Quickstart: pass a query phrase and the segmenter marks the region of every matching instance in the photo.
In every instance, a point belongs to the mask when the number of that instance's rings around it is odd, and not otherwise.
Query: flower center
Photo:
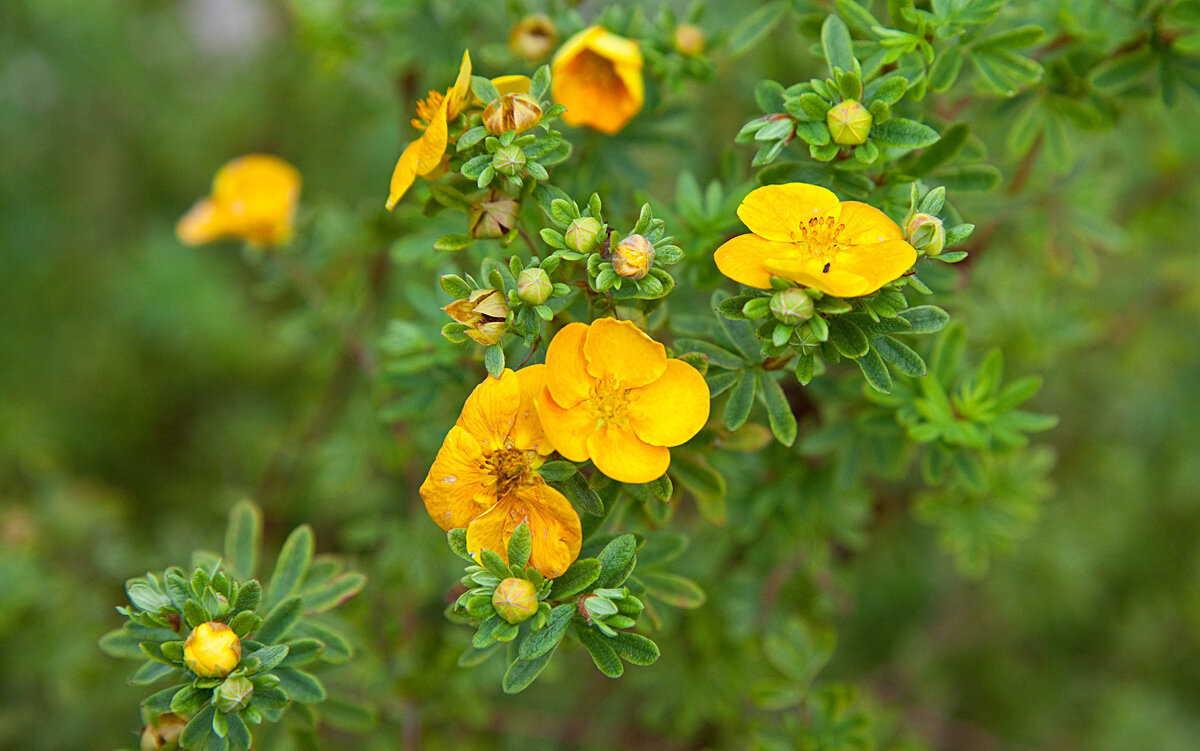
[[[571,69],[579,84],[604,89],[614,89],[622,85],[621,81],[616,75],[612,61],[589,50],[585,50],[571,63]]]
[[[417,117],[410,121],[414,127],[419,130],[425,130],[437,112],[445,96],[442,92],[436,91],[430,91],[426,98],[418,101],[416,105],[416,111]]]
[[[498,499],[519,488],[531,483],[530,473],[532,469],[532,463],[527,456],[527,452],[511,447],[492,452],[484,461],[485,470],[496,478],[496,490]]]
[[[621,427],[627,427],[629,423],[629,410],[630,404],[634,397],[622,382],[609,375],[593,383],[588,400],[588,405],[592,411],[594,420],[599,429],[611,424]]]
[[[830,216],[811,217],[805,222],[800,224],[798,229],[790,232],[794,241],[805,246],[808,251],[818,258],[829,260],[833,259],[840,250],[840,235],[845,229],[845,223],[837,223],[834,217]]]

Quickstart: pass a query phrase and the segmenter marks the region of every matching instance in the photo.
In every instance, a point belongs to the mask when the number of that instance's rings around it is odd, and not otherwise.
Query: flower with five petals
[[[777,276],[837,297],[854,297],[866,295],[897,279],[912,267],[918,257],[915,249],[905,240],[903,231],[880,210],[864,203],[853,201],[840,202],[834,193],[824,188],[802,183],[763,186],[751,192],[739,206],[737,214],[752,232],[732,238],[715,251],[715,262],[725,276],[748,286],[769,290],[771,276]]]

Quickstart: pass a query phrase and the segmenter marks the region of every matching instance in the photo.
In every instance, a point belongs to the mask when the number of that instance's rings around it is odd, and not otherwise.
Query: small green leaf
[[[265,594],[263,605],[264,609],[270,609],[276,604],[291,596],[295,592],[306,575],[312,559],[314,543],[312,529],[307,525],[302,525],[294,530],[285,541],[282,547]]]
[[[475,241],[470,235],[462,234],[446,234],[441,236],[434,242],[433,249],[437,251],[446,252],[451,252],[461,250],[469,246]]]
[[[485,549],[480,551],[479,556],[479,564],[486,568],[490,574],[498,579],[502,580],[513,577],[513,573],[509,566],[503,560],[498,553]]]
[[[912,325],[905,333],[923,334],[935,332],[940,330],[946,326],[950,319],[949,314],[941,308],[931,305],[910,307],[899,314]]]
[[[802,354],[797,357],[795,369],[795,374],[797,381],[803,385],[807,385],[813,379],[815,372],[815,357],[811,354]]]
[[[280,678],[279,688],[293,701],[305,704],[319,703],[325,700],[326,692],[321,682],[314,676],[300,669],[279,667],[272,672]]]
[[[661,655],[658,645],[651,640],[643,636],[625,631],[620,631],[608,643],[621,658],[634,665],[647,666],[657,662]]]
[[[756,391],[756,379],[750,372],[742,371],[741,376],[733,388],[724,410],[724,420],[726,427],[730,430],[737,430],[746,422],[752,409]]]
[[[507,552],[509,565],[515,572],[525,568],[530,558],[532,547],[531,536],[529,526],[526,522],[522,522],[513,531],[507,547]]]
[[[288,652],[280,664],[287,667],[294,667],[306,665],[320,658],[325,650],[324,643],[317,639],[307,638],[294,641],[287,644]],[[265,667],[261,670],[269,669]],[[257,657],[259,653],[255,653]]]
[[[602,563],[597,559],[593,558],[577,559],[562,575],[555,579],[547,596],[548,600],[564,600],[575,596],[587,589],[598,579],[602,569]]]
[[[522,642],[518,653],[521,660],[532,660],[540,657],[555,649],[563,637],[575,613],[575,603],[565,603],[552,609],[546,623],[541,629],[531,632]]]
[[[824,21],[821,28],[821,42],[823,51],[832,76],[835,68],[850,72],[854,67],[854,60],[849,29],[841,18],[835,15],[830,15]]]
[[[487,78],[480,76],[472,75],[470,81],[471,89],[475,96],[485,104],[490,103],[501,96],[499,92],[494,84]]]
[[[494,378],[500,378],[505,367],[505,354],[501,345],[497,343],[488,347],[485,353],[485,367],[489,375]]]
[[[610,678],[619,678],[623,673],[623,665],[615,650],[610,645],[607,638],[589,628],[577,625],[574,630],[577,636],[592,658],[594,663],[601,673]]]
[[[759,396],[768,412],[771,429],[778,441],[787,446],[791,446],[796,439],[797,425],[795,417],[779,383],[764,370],[757,370],[759,390]]]
[[[728,39],[730,54],[735,57],[745,53],[770,33],[788,11],[788,3],[780,1],[768,3],[742,19],[730,32]]]
[[[280,644],[265,647],[243,657],[243,660],[239,663],[239,667],[244,668],[249,675],[268,671],[280,664],[289,653],[290,646]],[[315,642],[319,647],[321,642]]]
[[[178,739],[181,747],[189,749],[199,748],[201,743],[205,742],[212,733],[213,718],[216,713],[216,707],[210,704],[197,712],[186,725]]]
[[[868,351],[869,343],[863,332],[849,320],[845,320],[842,316],[833,316],[828,319],[829,331],[829,340],[843,356],[854,358],[860,357]]]
[[[257,566],[257,556],[261,539],[262,515],[258,507],[247,501],[241,501],[231,510],[225,540],[225,548],[223,564],[232,576],[239,581],[249,580],[253,576]]]
[[[620,587],[633,570],[636,563],[637,540],[633,534],[623,534],[609,542],[597,557],[601,565],[601,571],[594,583],[595,588]]]
[[[555,653],[556,649],[552,647],[549,651],[539,657],[529,660],[517,659],[510,664],[503,678],[502,689],[507,694],[515,694],[519,693],[529,686],[540,674]]]
[[[925,362],[918,353],[907,345],[887,335],[872,341],[872,347],[885,360],[890,363],[903,373],[910,376],[919,377],[926,375],[927,367]]]
[[[869,384],[878,391],[885,394],[891,394],[892,380],[882,359],[874,350],[869,350],[866,354],[856,359],[858,364]]]
[[[705,592],[692,580],[677,575],[658,572],[646,572],[640,574],[637,578],[645,586],[648,593],[668,604],[681,608],[692,609],[700,607],[706,600]]]
[[[929,146],[937,142],[940,137],[936,131],[927,125],[909,119],[893,117],[886,122],[873,127],[870,136],[879,145],[891,147],[914,149]]]
[[[280,603],[270,610],[259,629],[254,634],[255,640],[266,644],[270,644],[282,639],[301,618],[303,598],[299,596],[293,596]]]

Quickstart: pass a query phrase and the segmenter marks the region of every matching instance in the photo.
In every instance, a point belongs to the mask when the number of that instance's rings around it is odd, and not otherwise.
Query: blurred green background
[[[513,16],[502,3],[201,0],[8,0],[0,5],[0,665],[0,748],[53,749],[132,747],[142,689],[124,683],[133,667],[102,655],[95,640],[117,624],[125,578],[186,561],[192,548],[219,547],[228,508],[246,496],[264,506],[270,546],[298,523],[314,524],[320,550],[344,553],[372,582],[342,616],[356,635],[360,659],[325,674],[333,690],[377,703],[382,723],[364,737],[333,731],[324,740],[338,748],[741,748],[770,714],[751,707],[746,682],[768,671],[754,647],[771,614],[748,580],[774,570],[785,578],[779,601],[829,598],[837,611],[838,650],[826,675],[860,685],[880,717],[916,748],[1191,751],[1200,739],[1200,397],[1200,299],[1199,111],[1192,96],[1166,108],[1155,96],[1126,95],[1111,132],[1073,132],[1070,158],[1032,163],[1023,191],[998,190],[963,199],[958,208],[981,228],[952,294],[939,302],[966,325],[972,358],[998,345],[1012,374],[1043,373],[1047,382],[1032,406],[1060,417],[1059,427],[1041,437],[1054,489],[1039,519],[981,579],[963,578],[903,497],[866,486],[845,502],[866,537],[827,580],[787,579],[790,552],[752,548],[764,506],[730,474],[729,526],[717,529],[680,510],[696,540],[681,567],[710,591],[699,611],[664,613],[663,661],[608,682],[579,654],[561,656],[538,684],[518,698],[499,694],[499,663],[469,672],[453,665],[470,633],[443,621],[443,596],[458,569],[414,491],[477,373],[461,371],[454,348],[427,343],[446,393],[417,412],[393,382],[369,382],[344,355],[346,337],[383,350],[440,328],[431,239],[414,205],[387,219],[381,205],[416,96],[450,78],[465,45],[487,76],[509,72],[503,43]],[[286,266],[230,243],[196,250],[177,243],[172,227],[224,161],[252,150],[281,154],[304,174],[302,240],[293,252],[335,292],[327,309],[314,314],[290,284]],[[764,75],[792,83],[818,71],[796,32],[784,30],[737,61],[718,53],[715,80],[677,93],[662,126],[640,125],[610,147],[625,160],[669,134],[671,165],[639,187],[669,203],[682,166],[706,181],[720,173],[721,153],[742,122],[758,114],[748,91]],[[971,125],[1009,178],[1022,167],[1004,145],[1012,113],[991,105],[976,110]],[[739,12],[714,3],[705,26],[726,27]],[[374,259],[391,268],[374,296],[365,295]],[[411,318],[424,305],[417,333],[386,321]],[[1049,17],[1061,9],[1050,2],[1019,4]]]

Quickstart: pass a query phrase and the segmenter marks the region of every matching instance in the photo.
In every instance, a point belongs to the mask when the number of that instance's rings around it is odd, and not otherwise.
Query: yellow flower
[[[287,242],[291,234],[301,186],[301,177],[293,166],[276,156],[264,154],[249,154],[235,159],[222,166],[215,176],[211,195],[195,203],[176,225],[177,236],[184,244],[197,245],[221,239],[240,238],[259,247]]]
[[[558,332],[547,349],[545,387],[538,396],[537,409],[548,439],[559,453],[571,461],[591,460],[602,473],[621,482],[640,483],[655,480],[667,471],[670,461],[669,448],[690,440],[708,420],[710,395],[707,385],[700,373],[682,360],[666,358],[664,346],[650,338],[631,322],[605,318],[591,324],[571,323]]]
[[[241,644],[239,638],[228,625],[218,622],[205,622],[194,628],[185,640],[184,649],[184,661],[187,667],[199,676],[210,678],[226,676],[235,668],[241,658]]]
[[[427,97],[416,104],[417,117],[412,120],[413,127],[424,132],[406,147],[395,168],[391,180],[389,196],[385,207],[390,211],[413,183],[417,175],[427,175],[435,170],[443,161],[448,141],[448,124],[462,112],[470,102],[471,63],[468,51],[464,51],[458,76],[454,85],[443,94],[438,91],[430,91]]]
[[[534,404],[537,394],[544,389],[545,365],[534,365],[516,372],[506,369],[499,379],[488,377],[469,397],[455,426],[449,432],[419,492],[432,519],[445,530],[465,527],[467,547],[473,555],[486,548],[507,559],[507,546],[513,530],[523,522],[528,523],[532,539],[531,565],[549,579],[561,575],[578,555],[581,543],[580,518],[564,496],[546,484],[536,470],[554,448],[545,436]]]
[[[567,108],[562,117],[566,124],[591,127],[611,135],[616,133],[641,109],[644,99],[642,72],[643,59],[636,42],[613,34],[600,26],[593,26],[572,36],[557,52],[552,62],[552,93],[555,100]]]
[[[916,261],[916,251],[904,238],[902,230],[880,210],[857,201],[840,202],[832,192],[822,187],[801,183],[765,186],[752,191],[738,207],[738,216],[752,232],[732,238],[715,251],[715,261],[721,273],[737,282],[768,290],[771,276],[778,276],[834,296],[853,297],[869,294],[904,274]]]

